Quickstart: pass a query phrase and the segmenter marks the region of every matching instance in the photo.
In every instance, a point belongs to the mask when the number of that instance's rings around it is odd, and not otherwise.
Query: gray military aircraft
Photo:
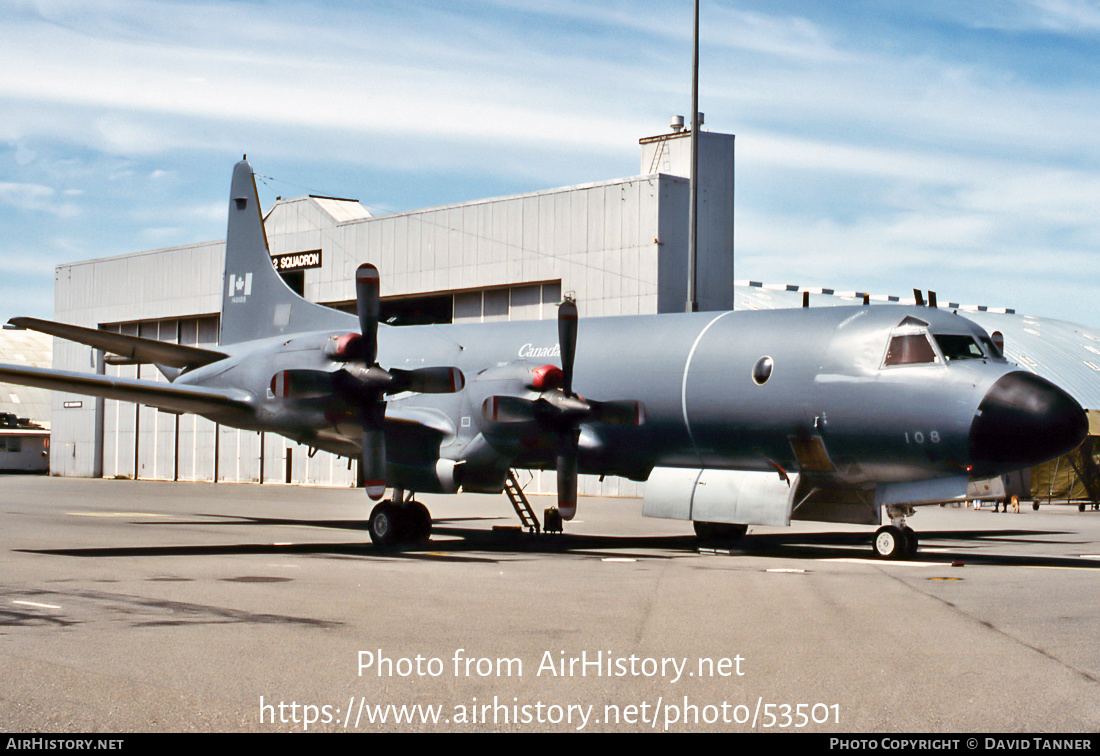
[[[751,524],[788,525],[791,518],[880,524],[873,550],[886,558],[914,555],[918,537],[905,523],[916,505],[962,498],[970,481],[1033,465],[1075,449],[1087,434],[1085,411],[1059,387],[1008,363],[980,326],[935,307],[871,306],[749,312],[708,312],[578,320],[574,302],[560,304],[557,323],[543,321],[392,327],[379,323],[379,275],[374,265],[360,265],[356,275],[357,317],[306,301],[291,290],[272,266],[251,167],[243,160],[233,169],[218,350],[194,348],[25,317],[10,322],[102,349],[113,362],[155,362],[171,383],[0,364],[0,381],[149,404],[170,412],[190,412],[237,428],[276,432],[303,444],[359,459],[367,495],[378,502],[390,486],[394,496],[372,508],[368,529],[375,544],[389,546],[428,539],[432,517],[411,493],[501,492],[512,468],[557,469],[559,514],[568,520],[576,510],[577,472],[647,481],[643,513],[692,521],[701,538],[737,538]]]

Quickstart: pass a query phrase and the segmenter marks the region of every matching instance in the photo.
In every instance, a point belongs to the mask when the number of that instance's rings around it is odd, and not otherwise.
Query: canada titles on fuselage
[[[556,357],[560,357],[561,353],[560,349],[560,345],[556,344],[552,347],[537,347],[530,343],[525,343],[518,351],[518,357],[522,359]]]

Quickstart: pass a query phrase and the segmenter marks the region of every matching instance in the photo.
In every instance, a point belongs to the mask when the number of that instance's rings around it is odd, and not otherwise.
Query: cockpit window
[[[897,335],[891,338],[884,365],[890,366],[937,363],[939,359],[926,335],[922,333]]]
[[[958,335],[936,334],[934,337],[947,362],[962,359],[983,359],[985,355],[973,337],[968,335]]]

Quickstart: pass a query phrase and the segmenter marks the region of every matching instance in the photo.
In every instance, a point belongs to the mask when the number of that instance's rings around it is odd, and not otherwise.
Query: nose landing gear
[[[907,560],[915,558],[918,549],[919,541],[917,534],[913,529],[906,525],[905,518],[915,513],[911,507],[896,507],[892,506],[887,508],[887,512],[891,519],[891,524],[882,527],[877,530],[872,544],[875,555],[880,558],[894,560]]]

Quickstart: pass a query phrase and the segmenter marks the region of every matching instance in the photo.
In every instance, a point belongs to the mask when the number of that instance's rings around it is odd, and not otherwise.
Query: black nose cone
[[[969,451],[975,475],[994,475],[1031,466],[1073,451],[1087,436],[1088,422],[1084,410],[1072,397],[1049,381],[1029,373],[1020,371],[1007,374],[997,381],[983,399],[972,423],[969,441]]]

